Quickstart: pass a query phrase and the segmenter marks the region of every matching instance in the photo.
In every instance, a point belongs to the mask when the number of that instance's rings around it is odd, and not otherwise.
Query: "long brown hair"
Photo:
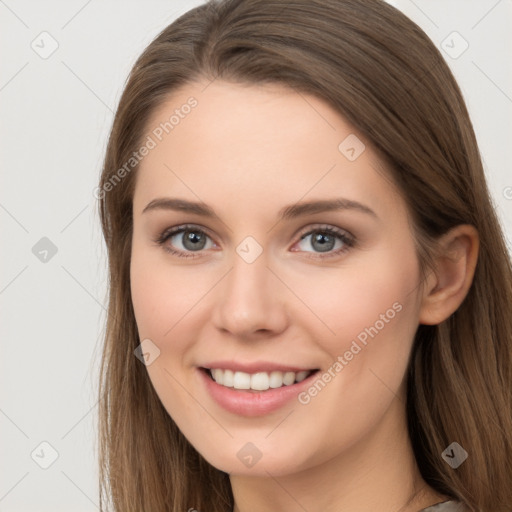
[[[160,33],[138,59],[129,76],[114,119],[97,194],[101,221],[109,258],[109,303],[101,368],[99,432],[100,507],[117,511],[184,511],[191,508],[212,512],[227,512],[233,509],[233,498],[228,475],[210,465],[186,440],[155,394],[146,369],[134,356],[139,340],[130,294],[130,262],[132,227],[132,203],[136,165],[129,173],[118,172],[140,146],[150,116],[175,89],[198,79],[253,84],[278,83],[325,100],[358,130],[381,158],[404,197],[413,223],[421,268],[430,268],[436,239],[458,224],[475,225],[480,237],[480,252],[473,283],[463,303],[451,317],[437,326],[418,326],[408,370],[407,406],[408,424],[416,459],[424,480],[437,491],[465,503],[471,511],[494,512],[512,509],[512,272],[507,247],[488,192],[475,135],[460,89],[439,51],[416,24],[382,0],[228,0],[208,2],[187,12]],[[468,459],[455,470],[440,455],[454,440],[468,452]]]

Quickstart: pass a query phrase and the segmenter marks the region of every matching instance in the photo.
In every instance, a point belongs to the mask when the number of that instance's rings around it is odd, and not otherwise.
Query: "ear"
[[[440,238],[438,242],[440,251],[435,261],[435,268],[426,281],[420,311],[419,324],[436,325],[445,320],[456,311],[466,296],[473,279],[478,257],[479,243],[478,231],[471,225],[458,225]]]

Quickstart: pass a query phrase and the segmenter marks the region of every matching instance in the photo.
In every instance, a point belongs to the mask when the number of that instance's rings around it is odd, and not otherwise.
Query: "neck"
[[[292,474],[276,477],[266,471],[267,476],[230,475],[235,504],[233,512],[269,512],[277,510],[288,512],[300,510],[321,510],[325,512],[360,512],[377,509],[381,512],[417,512],[429,506],[449,499],[430,488],[422,478],[416,463],[407,430],[404,402],[397,398],[392,403],[381,422],[352,446],[317,465]]]

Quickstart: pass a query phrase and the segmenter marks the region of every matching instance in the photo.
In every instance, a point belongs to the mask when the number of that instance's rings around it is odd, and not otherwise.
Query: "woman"
[[[115,510],[239,512],[309,510],[407,512],[504,511],[512,508],[512,314],[512,272],[502,233],[490,199],[473,130],[460,90],[438,50],[417,26],[394,8],[379,0],[223,0],[193,8],[161,32],[138,59],[127,82],[114,120],[97,195],[110,264],[110,296],[100,387],[100,478],[105,498]]]

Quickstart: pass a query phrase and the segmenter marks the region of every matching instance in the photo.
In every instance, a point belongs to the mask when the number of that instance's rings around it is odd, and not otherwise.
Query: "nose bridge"
[[[284,328],[286,321],[286,315],[283,292],[280,288],[280,284],[268,267],[270,263],[268,255],[262,248],[258,249],[250,239],[239,244],[231,260],[231,270],[226,276],[220,290],[219,298],[216,302],[216,318],[217,327],[225,329],[237,335],[248,335],[254,332],[263,330],[278,331]]]

